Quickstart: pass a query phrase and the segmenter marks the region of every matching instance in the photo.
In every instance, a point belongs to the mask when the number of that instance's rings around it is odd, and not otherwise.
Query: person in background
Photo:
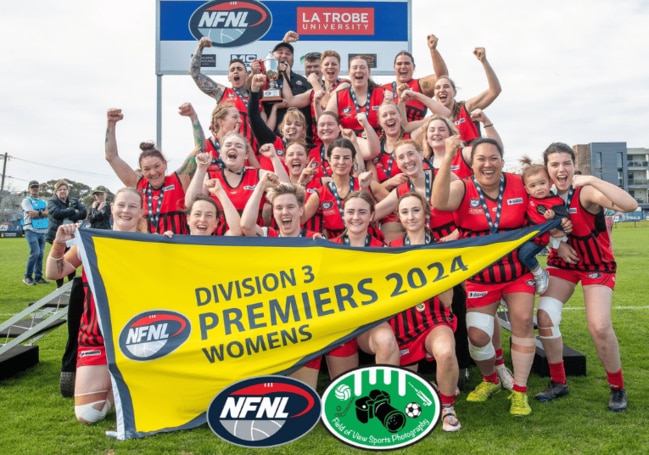
[[[48,284],[49,282],[44,279],[42,273],[42,268],[45,246],[45,241],[48,230],[48,215],[47,202],[39,198],[40,188],[40,183],[34,180],[29,182],[28,189],[30,195],[23,199],[21,206],[23,213],[23,228],[30,252],[23,281],[26,285],[31,286],[37,284]]]
[[[65,180],[60,180],[55,183],[55,193],[49,201],[47,209],[48,211],[48,230],[46,240],[49,244],[53,242],[59,226],[67,224],[73,224],[86,218],[87,214],[87,210],[80,200],[69,196],[69,183]],[[57,280],[57,287],[63,286],[63,276]],[[68,280],[71,281],[75,275],[74,269],[68,275]]]
[[[314,74],[318,79],[322,79],[321,60],[321,52],[310,52],[304,55],[304,76],[308,79],[311,74]]]
[[[106,198],[107,192],[105,187],[99,186],[92,191],[92,194],[95,200],[90,207],[88,215],[88,219],[91,228],[100,229],[111,229],[111,215],[110,202]]]

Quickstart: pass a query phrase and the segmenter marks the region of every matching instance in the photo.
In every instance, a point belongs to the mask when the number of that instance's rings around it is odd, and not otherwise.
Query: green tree
[[[86,196],[91,196],[92,188],[85,184],[68,179],[64,179],[68,182],[69,192],[69,196],[77,198],[82,200],[85,205],[85,200]],[[54,186],[58,180],[50,180],[41,184],[41,194],[43,198],[51,198],[54,194]]]

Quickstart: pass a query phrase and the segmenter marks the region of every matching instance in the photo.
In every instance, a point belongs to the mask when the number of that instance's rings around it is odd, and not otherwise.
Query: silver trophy
[[[275,102],[282,101],[281,90],[277,85],[278,71],[278,61],[270,51],[264,60],[265,74],[268,80],[268,87],[263,92],[262,102]]]

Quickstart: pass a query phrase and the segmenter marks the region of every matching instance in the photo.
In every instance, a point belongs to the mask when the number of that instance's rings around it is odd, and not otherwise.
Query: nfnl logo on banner
[[[385,365],[361,368],[345,373],[332,382],[323,394],[323,422],[328,430],[337,438],[346,443],[356,447],[372,450],[390,450],[413,444],[429,434],[440,419],[441,411],[440,399],[436,391],[426,379],[406,369]]]
[[[376,75],[393,75],[393,57],[402,50],[411,51],[411,0],[392,0],[380,1],[360,0],[353,2],[342,1],[298,0],[294,1],[276,0],[250,0],[240,1],[218,0],[206,2],[186,0],[157,0],[158,19],[156,34],[156,74],[186,74],[192,54],[195,50],[199,39],[204,36],[213,41],[213,47],[204,49],[203,56],[213,56],[218,65],[203,67],[203,73],[226,75],[231,54],[247,54],[265,57],[289,30],[298,32],[300,40],[292,44],[295,49],[294,61],[299,63],[300,57],[310,52],[321,52],[328,49],[336,49],[345,63],[350,55],[363,54],[376,54],[376,49],[382,49],[371,72]],[[301,72],[297,66],[293,70]]]
[[[207,416],[208,424],[215,434],[230,443],[245,447],[273,447],[293,441],[307,434],[318,422],[321,410],[320,398],[315,391],[300,381],[289,377],[272,375],[270,376],[261,376],[236,382],[215,396],[208,409]]]

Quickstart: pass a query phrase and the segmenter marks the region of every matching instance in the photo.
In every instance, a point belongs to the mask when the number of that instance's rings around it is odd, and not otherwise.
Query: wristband
[[[486,124],[482,126],[485,128],[493,127],[493,123],[489,123],[491,124]]]

